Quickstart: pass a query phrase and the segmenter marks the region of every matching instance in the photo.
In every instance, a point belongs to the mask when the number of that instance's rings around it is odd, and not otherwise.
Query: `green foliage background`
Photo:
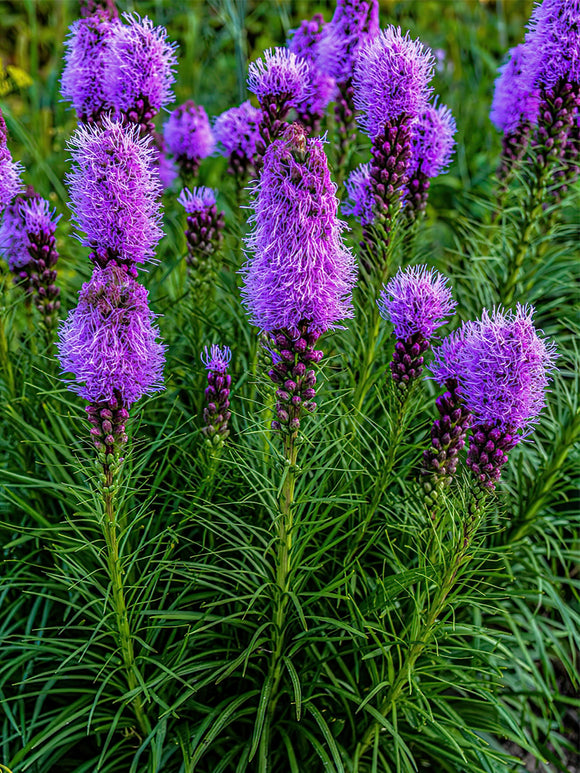
[[[237,290],[246,209],[238,209],[225,158],[204,161],[198,181],[218,189],[228,222],[224,263],[211,298],[188,292],[184,264],[183,214],[172,191],[165,195],[165,236],[158,251],[159,263],[143,275],[168,349],[165,393],[143,402],[131,425],[133,449],[126,466],[119,506],[124,525],[121,547],[139,682],[129,690],[114,636],[115,626],[101,530],[102,506],[81,402],[59,380],[56,362],[5,270],[1,275],[0,534],[4,556],[0,585],[0,761],[14,772],[164,771],[313,773],[327,771],[523,771],[534,762],[543,771],[571,771],[578,739],[578,659],[580,639],[578,484],[578,188],[572,190],[532,247],[542,260],[526,266],[516,299],[537,305],[537,325],[558,341],[560,370],[534,441],[513,450],[504,483],[413,669],[403,673],[407,656],[421,639],[436,593],[448,582],[469,489],[464,479],[447,503],[445,532],[435,533],[417,493],[417,468],[434,414],[434,385],[423,383],[399,433],[384,376],[393,348],[388,328],[382,327],[361,410],[352,401],[365,359],[376,287],[358,290],[356,321],[324,339],[325,365],[319,380],[319,411],[309,422],[301,442],[296,497],[297,538],[283,634],[283,670],[274,702],[269,665],[276,603],[274,532],[285,471],[280,444],[268,430],[272,401],[257,358],[256,332],[246,322]],[[498,222],[493,223],[499,139],[488,118],[495,73],[508,48],[520,41],[532,2],[410,1],[381,3],[381,23],[396,23],[447,55],[445,69],[436,76],[435,91],[452,109],[458,123],[457,154],[451,170],[432,184],[426,220],[408,260],[436,265],[450,277],[463,320],[500,301],[505,266],[516,239],[527,179],[516,181]],[[63,181],[67,168],[65,145],[77,122],[58,95],[64,36],[77,14],[76,2],[0,2],[0,52],[5,68],[0,103],[9,127],[11,151],[26,166],[26,179],[64,215],[58,227],[63,314],[76,303],[76,292],[91,273],[84,249],[72,238]],[[247,62],[284,41],[288,30],[320,10],[328,21],[333,10],[328,3],[225,0],[190,4],[150,0],[120,7],[149,15],[179,43],[178,102],[193,97],[213,116],[244,99]],[[233,349],[232,438],[218,462],[210,460],[201,434],[204,378],[199,350],[216,341]],[[388,719],[380,713],[382,698],[403,672],[402,690]],[[149,714],[151,733],[140,731],[132,709],[138,694]],[[372,724],[371,752],[357,763],[354,749]],[[362,136],[355,161],[367,159],[368,146]],[[354,222],[350,243],[360,238]]]

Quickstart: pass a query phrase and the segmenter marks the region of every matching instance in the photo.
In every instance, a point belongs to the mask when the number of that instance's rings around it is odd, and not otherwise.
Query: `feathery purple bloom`
[[[535,7],[529,23],[524,46],[528,49],[527,64],[529,71],[527,78],[533,78],[535,85],[550,89],[554,88],[560,80],[575,84],[580,83],[580,0],[543,0],[543,2]]]
[[[256,142],[259,137],[259,125],[261,112],[258,108],[254,108],[249,100],[236,107],[230,108],[216,118],[213,129],[214,137],[221,146],[226,156],[230,156],[234,153],[238,154],[250,163],[256,152]]]
[[[215,143],[208,117],[203,106],[195,104],[191,99],[173,111],[164,127],[164,137],[166,148],[175,158],[180,168],[185,172],[192,175],[197,173],[200,161],[208,156],[213,152]]]
[[[338,202],[334,185],[331,181],[322,141],[316,137],[307,139],[299,125],[292,125],[283,138],[274,142],[266,151],[261,178],[255,189],[253,205],[255,212],[251,219],[254,229],[246,241],[252,254],[243,270],[245,285],[241,293],[253,323],[266,331],[294,329],[306,321],[310,330],[322,332],[334,326],[341,320],[352,315],[351,293],[355,280],[355,260],[340,236],[345,225],[337,217]]]
[[[23,268],[32,260],[28,250],[28,238],[20,211],[22,199],[18,198],[15,202],[5,208],[0,226],[0,253],[7,263],[10,271],[18,275]],[[26,279],[28,272],[24,272],[20,279]]]
[[[378,0],[337,0],[336,8],[331,21],[323,27],[318,44],[318,64],[321,70],[333,78],[339,83],[346,82],[352,77],[357,58],[362,48],[379,33],[379,24]]]
[[[443,338],[439,346],[433,351],[434,357],[433,361],[430,366],[431,371],[435,380],[441,386],[445,386],[448,381],[458,379],[462,352],[465,342],[465,337],[469,330],[471,323],[465,323],[460,328]]]
[[[319,127],[320,120],[324,114],[325,110],[335,93],[335,78],[321,70],[317,62],[319,44],[324,26],[324,21],[321,14],[315,14],[311,20],[303,20],[299,28],[290,31],[290,37],[287,45],[289,50],[308,62],[308,93],[305,99],[296,104],[296,109],[301,122],[317,131]]]
[[[490,114],[490,119],[496,128],[506,134],[510,134],[516,131],[524,124],[535,124],[539,105],[539,92],[530,73],[530,68],[526,66],[526,60],[529,55],[529,45],[521,44],[509,50],[510,59],[498,69],[498,76],[496,80]]]
[[[429,83],[433,75],[434,61],[431,53],[419,40],[411,40],[408,31],[403,37],[400,28],[391,25],[382,31],[361,51],[356,64],[354,79],[354,105],[362,113],[358,119],[361,128],[372,140],[383,132],[387,123],[404,117],[413,122],[426,110],[431,91]]]
[[[63,99],[72,103],[80,121],[89,123],[100,120],[103,113],[112,109],[107,92],[107,53],[112,41],[114,30],[118,25],[118,21],[113,21],[98,13],[76,21],[71,25],[69,34],[65,42],[65,66],[61,80],[61,91]]]
[[[216,257],[223,239],[223,231],[225,224],[225,217],[223,212],[218,212],[215,191],[204,186],[190,190],[185,187],[178,198],[179,203],[183,206],[187,214],[187,227],[185,233],[188,251],[186,258],[187,264],[194,280],[199,284],[210,280],[217,269]]]
[[[369,225],[373,222],[375,217],[374,210],[374,195],[372,189],[370,174],[370,163],[360,165],[351,172],[345,184],[347,199],[341,204],[342,212],[347,215],[353,215],[359,220],[362,225]]]
[[[229,434],[228,423],[231,416],[229,399],[231,383],[231,376],[226,372],[231,359],[231,350],[228,346],[220,347],[213,344],[208,353],[208,346],[204,347],[204,353],[200,356],[208,372],[207,377],[208,385],[205,391],[205,395],[208,402],[204,410],[205,426],[203,430],[205,436],[214,446],[221,447]]]
[[[156,341],[159,331],[153,323],[154,316],[147,305],[148,292],[121,268],[112,265],[102,269],[96,268],[89,282],[85,283],[80,291],[78,305],[61,324],[59,331],[58,356],[63,373],[73,373],[74,381],[68,388],[92,403],[117,402],[126,409],[143,396],[163,389],[164,346]]]
[[[420,334],[426,339],[430,339],[436,330],[453,314],[456,304],[447,285],[448,279],[436,271],[425,266],[411,266],[404,269],[400,269],[384,288],[377,302],[381,315],[386,320],[390,320],[394,327],[395,336],[399,339],[407,339],[416,334]]]
[[[115,24],[112,29],[114,33],[106,53],[106,88],[109,100],[119,115],[129,122],[140,126],[142,133],[152,131],[152,119],[157,112],[175,99],[170,88],[175,80],[174,73],[177,62],[175,51],[176,45],[168,42],[166,28],[154,26],[152,21],[145,16],[142,20],[138,15],[126,13],[122,16],[128,24]]]
[[[435,177],[442,173],[448,166],[451,160],[455,143],[456,124],[450,109],[444,105],[428,105],[426,109],[419,117],[418,121],[412,125],[411,134],[411,157],[407,173],[412,177],[417,171],[429,178]]]
[[[73,163],[72,171],[67,175],[75,224],[86,234],[80,241],[93,250],[93,259],[102,266],[111,261],[128,264],[141,263],[153,257],[155,248],[163,233],[160,227],[161,218],[159,200],[161,189],[158,174],[153,165],[155,152],[149,137],[140,138],[138,127],[128,127],[112,121],[106,116],[102,126],[80,126],[69,142]]]
[[[225,372],[231,360],[231,350],[228,346],[221,347],[217,345],[211,345],[209,351],[207,346],[204,347],[204,353],[201,354],[202,361],[207,370],[223,373]]]
[[[285,48],[266,49],[262,57],[249,65],[247,82],[249,90],[256,95],[262,107],[268,109],[271,102],[293,107],[307,96],[307,63]]]
[[[216,196],[214,190],[206,187],[198,187],[191,190],[184,188],[181,192],[177,200],[184,208],[186,212],[190,213],[202,211],[216,204]]]
[[[20,176],[23,170],[22,164],[13,161],[7,145],[7,131],[5,121],[0,109],[0,214],[22,190],[23,186]]]

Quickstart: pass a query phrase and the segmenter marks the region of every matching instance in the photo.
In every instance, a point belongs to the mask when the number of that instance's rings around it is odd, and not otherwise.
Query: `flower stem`
[[[114,484],[113,475],[109,468],[104,466],[105,482],[103,493],[104,517],[102,523],[103,533],[107,549],[107,564],[111,582],[113,605],[118,636],[118,643],[126,673],[127,684],[130,691],[135,690],[139,683],[136,673],[135,656],[129,621],[123,581],[123,570],[122,563],[119,553],[119,525],[117,518],[113,489]],[[142,703],[140,695],[136,695],[132,703],[138,725],[143,734],[149,735],[151,731],[151,726]]]

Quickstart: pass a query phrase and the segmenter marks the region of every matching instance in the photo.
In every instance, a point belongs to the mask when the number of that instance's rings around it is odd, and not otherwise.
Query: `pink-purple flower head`
[[[102,269],[96,268],[90,281],[84,284],[80,292],[78,305],[61,324],[59,332],[58,357],[63,373],[73,373],[74,381],[69,388],[90,402],[119,400],[126,409],[143,396],[163,389],[164,346],[156,340],[159,331],[153,323],[154,317],[147,304],[147,290],[118,267],[112,265]]]
[[[377,302],[382,317],[386,320],[390,320],[394,327],[394,332],[397,339],[406,340],[419,333],[428,341],[437,329],[453,314],[456,304],[447,285],[448,279],[438,272],[425,266],[412,266],[404,269],[400,269],[384,288]]]
[[[346,82],[352,77],[358,56],[362,48],[379,34],[378,0],[337,0],[336,8],[331,21],[322,30],[318,44],[318,64],[321,70],[333,78],[339,83]]]
[[[191,99],[173,111],[164,127],[164,137],[167,150],[175,157],[189,159],[198,161],[207,157],[213,152],[215,143],[207,113],[202,105],[196,105]]]
[[[234,153],[238,153],[249,161],[256,155],[256,142],[259,138],[259,128],[261,112],[258,108],[253,107],[249,100],[236,107],[230,108],[216,118],[213,129],[214,136],[226,156],[230,156]]]
[[[120,114],[127,114],[138,106],[140,100],[155,112],[173,101],[172,85],[175,79],[174,73],[177,62],[175,51],[176,45],[167,41],[167,31],[162,27],[155,27],[148,17],[141,18],[137,15],[127,13],[122,16],[128,24],[114,24],[114,33],[111,43],[107,48],[106,85],[109,100]]]
[[[284,48],[266,49],[263,57],[250,64],[248,72],[248,89],[256,95],[261,105],[267,108],[271,102],[289,107],[294,107],[308,96],[308,66],[306,61]]]
[[[568,83],[580,83],[580,0],[545,0],[534,8],[525,40],[525,45],[528,50],[526,66],[529,67],[529,75],[534,79],[535,85],[553,88],[561,78]]]
[[[266,151],[260,180],[255,189],[253,204],[255,212],[251,219],[253,230],[246,242],[252,254],[243,270],[245,285],[242,291],[243,298],[253,323],[266,332],[284,329],[295,330],[299,324],[307,323],[311,331],[323,332],[353,314],[351,297],[356,274],[354,257],[342,241],[342,231],[346,225],[337,218],[338,202],[334,185],[331,180],[322,140],[315,138],[307,139],[301,127],[295,124],[288,128],[284,137],[272,143]]]
[[[457,381],[460,368],[461,357],[465,343],[466,334],[468,333],[471,323],[465,323],[458,329],[442,339],[440,345],[433,351],[434,357],[430,367],[431,372],[435,380],[441,386],[446,386],[447,382],[452,381]]]
[[[341,204],[342,212],[347,215],[352,215],[357,218],[362,225],[369,225],[375,220],[374,203],[374,195],[372,189],[370,173],[370,163],[360,165],[351,172],[345,184],[347,199]]]
[[[20,211],[21,200],[17,199],[14,203],[5,208],[2,216],[2,220],[0,224],[0,255],[6,260],[10,271],[15,272],[26,265],[32,260],[28,250],[29,242],[28,237]]]
[[[204,346],[204,353],[201,354],[201,360],[208,371],[213,371],[221,373],[225,373],[231,360],[231,349],[227,346],[221,347],[217,345],[211,345],[211,347]]]
[[[305,60],[308,64],[307,76],[309,85],[307,97],[296,105],[298,112],[317,116],[323,114],[325,109],[334,96],[335,92],[335,78],[324,71],[318,66],[319,44],[324,26],[324,20],[321,14],[315,14],[311,20],[303,20],[299,28],[289,31],[288,49],[299,57]]]
[[[444,105],[429,105],[412,127],[411,134],[411,148],[412,152],[408,172],[411,177],[417,171],[429,178],[433,178],[445,171],[451,160],[455,143],[456,124],[450,109]]]
[[[178,198],[178,202],[182,205],[187,213],[201,212],[211,207],[216,204],[216,195],[214,190],[210,188],[201,186],[192,189],[184,188],[181,192]]]
[[[523,124],[534,124],[536,120],[539,106],[539,91],[535,85],[530,66],[526,63],[529,56],[529,44],[520,44],[510,50],[510,59],[499,68],[494,90],[494,94],[490,114],[490,119],[497,129],[508,135],[515,131]]]
[[[519,431],[524,432],[536,422],[545,402],[545,394],[556,359],[554,343],[541,337],[533,324],[533,306],[526,307],[518,304],[515,312],[496,309],[491,313],[484,309],[481,319],[468,325],[458,358],[457,376],[462,397],[478,424],[488,424],[510,432]]]
[[[0,109],[0,214],[24,188],[20,176],[23,171],[22,165],[18,162],[13,161],[7,145],[7,132],[6,125]]]
[[[102,265],[111,259],[120,263],[141,263],[152,258],[157,244],[162,236],[159,198],[161,189],[158,173],[154,166],[154,150],[149,137],[140,138],[138,127],[125,126],[106,117],[102,126],[80,126],[69,142],[73,163],[72,171],[67,175],[75,224],[86,234],[79,237],[84,245],[91,247]]]
[[[39,196],[32,196],[34,197],[24,198],[19,202],[19,209],[25,232],[35,236],[42,234],[54,235],[57,224],[61,217],[54,208],[51,209],[49,202]]]
[[[354,79],[354,105],[361,113],[358,119],[362,129],[372,140],[383,131],[387,122],[391,122],[404,117],[413,124],[426,109],[431,92],[429,84],[434,72],[434,59],[430,51],[420,41],[410,39],[408,31],[403,37],[400,27],[391,26],[381,31],[360,53],[356,65]]]

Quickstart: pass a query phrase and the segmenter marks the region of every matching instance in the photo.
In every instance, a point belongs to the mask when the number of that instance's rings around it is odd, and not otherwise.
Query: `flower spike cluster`
[[[277,420],[272,427],[293,434],[299,429],[301,410],[313,411],[316,379],[312,365],[320,361],[323,352],[313,349],[320,334],[352,315],[351,294],[355,279],[355,260],[343,243],[341,235],[344,225],[337,218],[338,203],[330,176],[322,141],[316,138],[307,139],[302,126],[295,124],[288,128],[283,138],[274,142],[266,151],[261,179],[255,189],[253,230],[248,239],[248,246],[252,254],[244,268],[243,299],[253,323],[268,333],[273,364],[269,376],[278,386]]]
[[[224,211],[218,212],[215,191],[204,186],[190,190],[184,187],[177,201],[183,206],[187,214],[187,222],[186,235],[188,254],[186,259],[190,277],[197,286],[208,285],[213,279],[218,267],[217,263],[220,247],[223,241],[223,231],[225,224]]]
[[[261,111],[253,107],[248,99],[238,107],[230,108],[216,118],[213,129],[213,134],[223,153],[229,160],[228,172],[235,176],[240,184],[249,175],[254,175],[254,162],[260,137],[259,128],[261,116]]]
[[[80,126],[69,142],[73,163],[72,171],[67,175],[75,224],[86,236],[80,236],[82,243],[92,249],[91,260],[103,267],[112,261],[130,267],[151,259],[157,244],[162,235],[159,199],[161,188],[158,174],[153,166],[154,152],[149,137],[140,138],[138,127],[127,127],[106,117],[101,126]]]
[[[204,107],[195,104],[191,99],[173,111],[164,127],[164,138],[167,151],[174,156],[183,178],[194,177],[198,172],[200,161],[208,156],[213,152],[215,143],[208,117]]]
[[[7,144],[7,131],[4,118],[0,109],[0,214],[13,200],[22,190],[23,186],[20,177],[23,169],[20,163],[13,161]]]
[[[390,365],[393,380],[402,396],[406,394],[408,387],[422,373],[424,356],[436,331],[454,311],[456,304],[447,285],[447,278],[426,266],[415,266],[404,269],[400,269],[393,279],[385,286],[377,302],[381,316],[393,324],[396,341],[392,361]]]
[[[221,347],[213,344],[210,349],[206,346],[201,356],[202,361],[208,372],[207,377],[208,385],[205,391],[207,405],[204,409],[204,418],[205,424],[203,431],[209,444],[214,448],[221,448],[229,434],[228,422],[231,417],[229,396],[231,385],[231,377],[227,372],[231,359],[231,350],[228,346]]]

